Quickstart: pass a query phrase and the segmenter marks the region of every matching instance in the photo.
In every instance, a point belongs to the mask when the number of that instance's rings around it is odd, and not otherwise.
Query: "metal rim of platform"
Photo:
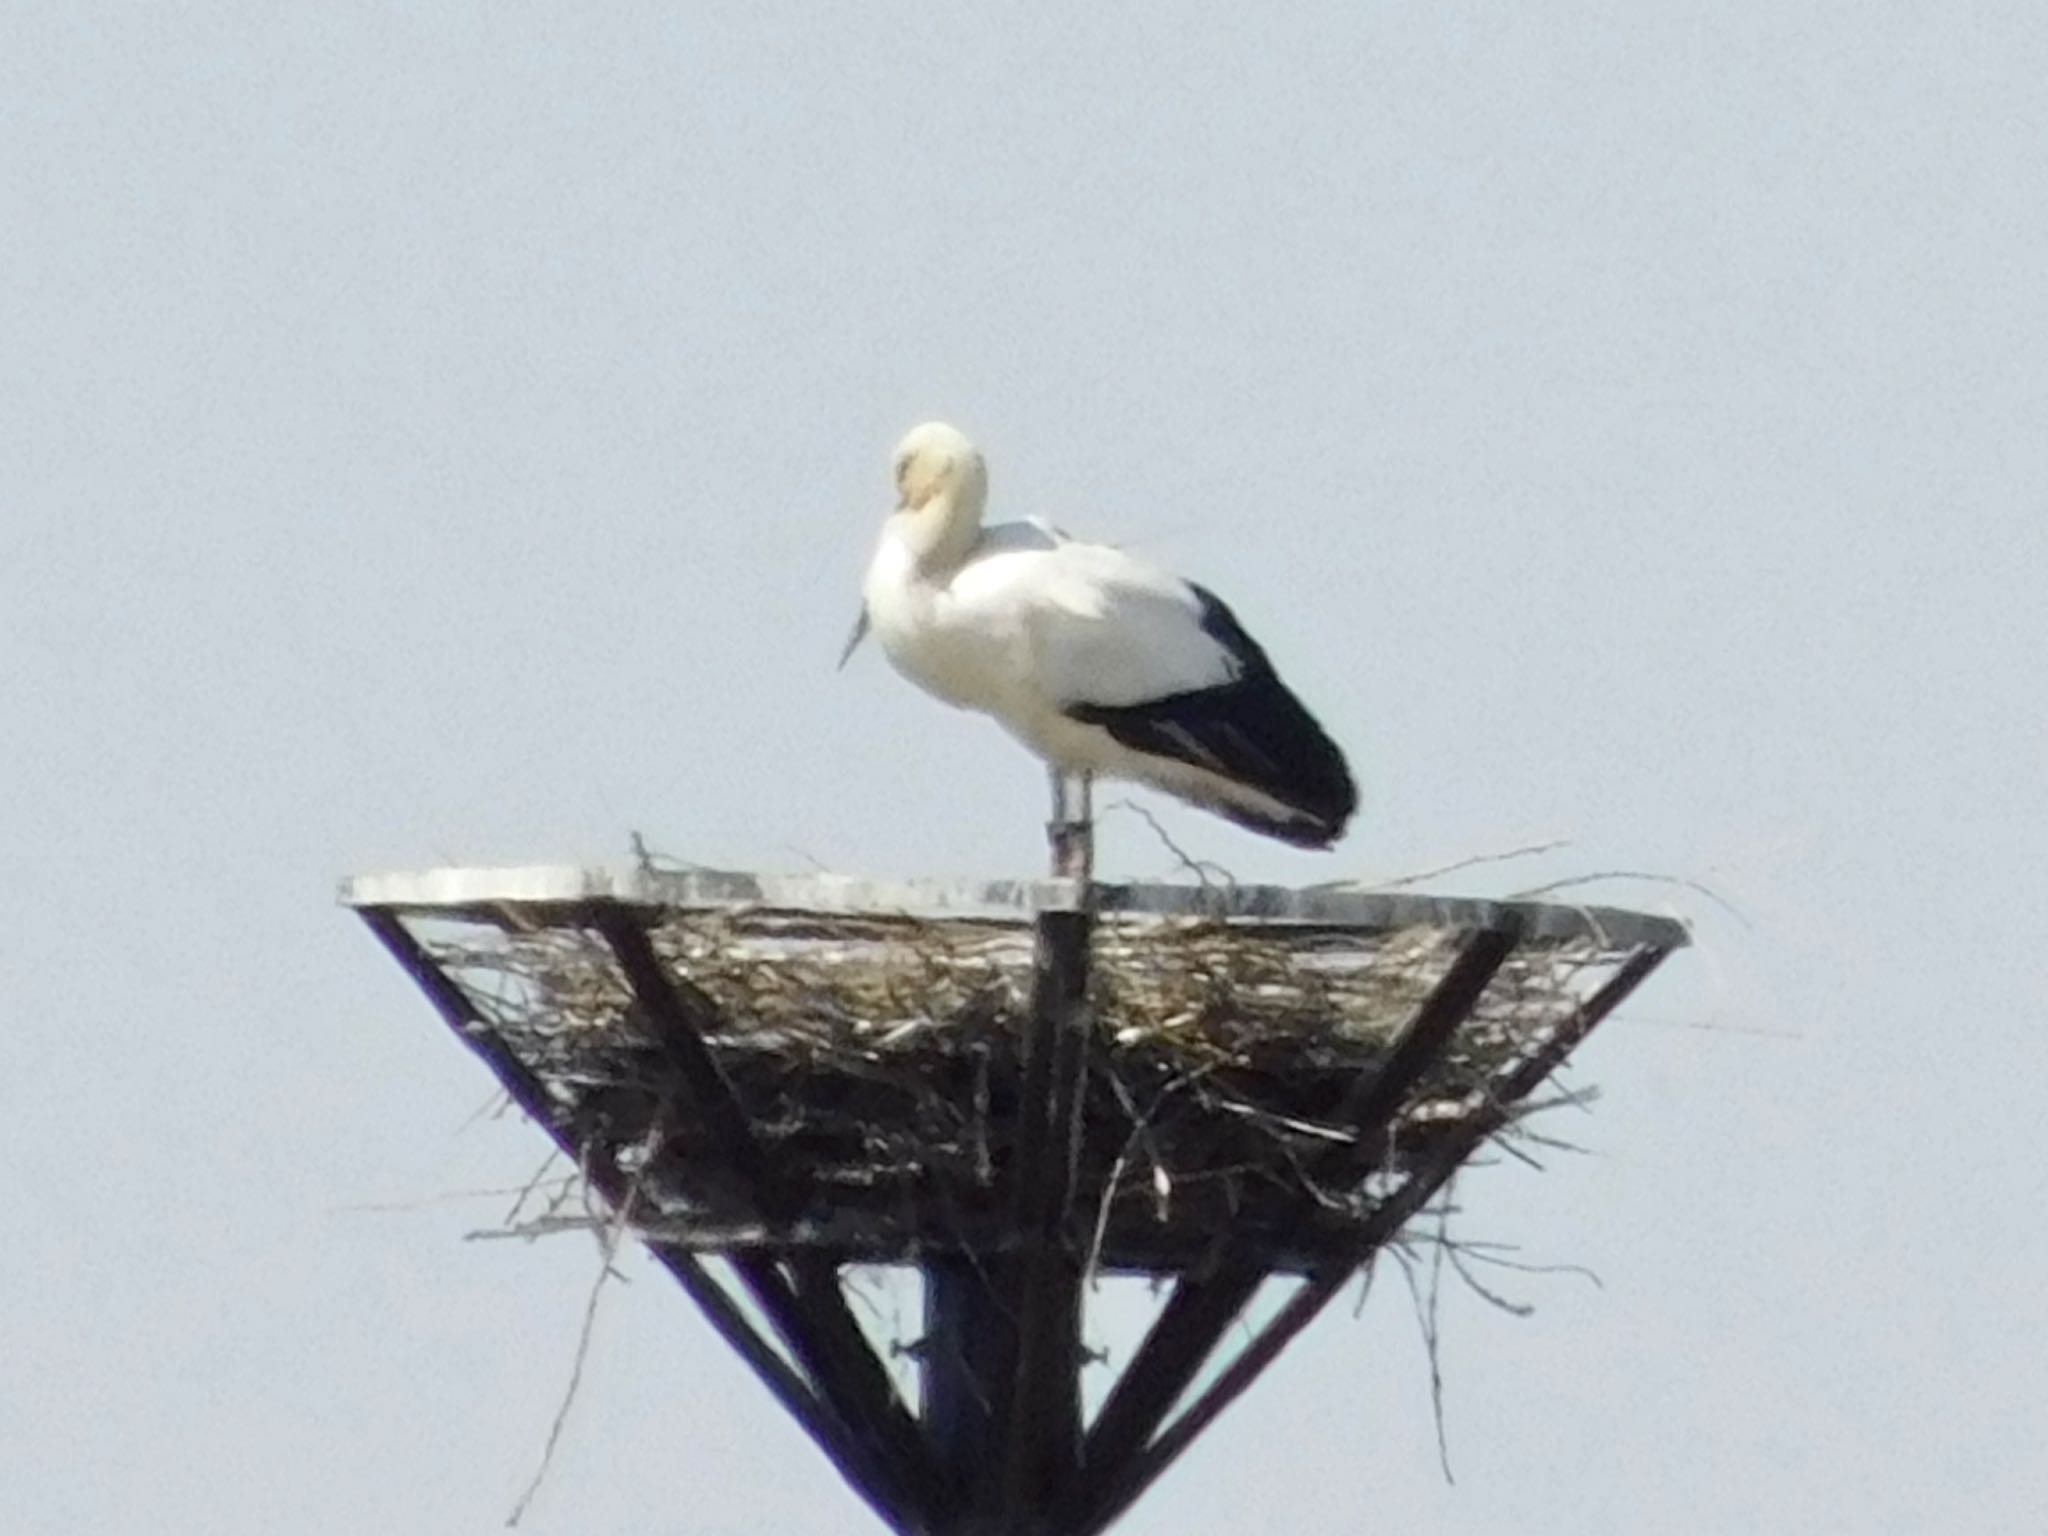
[[[1689,930],[1676,918],[1596,905],[1454,897],[1330,887],[1048,880],[880,880],[834,875],[780,876],[706,869],[673,870],[597,865],[569,866],[455,867],[357,876],[342,882],[338,896],[344,906],[425,915],[440,911],[487,916],[496,908],[572,911],[593,903],[681,910],[750,907],[786,910],[1027,922],[1042,912],[1088,910],[1100,916],[1192,917],[1308,924],[1382,931],[1427,926],[1478,932],[1511,932],[1526,940],[1588,939],[1615,947],[1675,950],[1690,943]]]

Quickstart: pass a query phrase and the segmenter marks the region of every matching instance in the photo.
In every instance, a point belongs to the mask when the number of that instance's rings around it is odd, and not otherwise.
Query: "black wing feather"
[[[1190,584],[1201,604],[1201,627],[1239,662],[1239,675],[1230,683],[1184,692],[1130,706],[1070,705],[1065,712],[1076,720],[1101,726],[1125,748],[1197,766],[1259,791],[1298,812],[1304,822],[1278,822],[1233,804],[1214,808],[1242,824],[1301,846],[1322,846],[1334,840],[1356,808],[1358,793],[1341,752],[1279,677],[1262,649],[1244,630],[1226,604],[1205,588]]]

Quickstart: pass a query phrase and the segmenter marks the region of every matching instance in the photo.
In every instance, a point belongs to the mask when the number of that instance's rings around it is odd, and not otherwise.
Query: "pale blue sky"
[[[999,509],[1130,542],[1222,590],[1354,755],[1368,807],[1337,854],[1304,856],[1155,802],[1176,837],[1249,879],[1369,878],[1560,834],[1573,848],[1444,884],[1481,891],[1618,866],[1701,878],[1752,924],[1655,885],[1599,894],[1698,913],[1703,941],[1582,1057],[1605,1099],[1573,1132],[1598,1154],[1469,1181],[1465,1229],[1604,1276],[1516,1285],[1541,1311],[1521,1323],[1451,1294],[1443,1344],[1456,1488],[1438,1475],[1420,1346],[1396,1287],[1326,1320],[1121,1529],[1142,1533],[1404,1530],[1510,1533],[2035,1531],[2045,1508],[2041,1083],[2048,1077],[2042,595],[2048,581],[2048,12],[2034,4],[1466,4],[1357,7],[296,5],[5,7],[0,71],[0,1095],[13,1174],[0,1187],[0,1483],[19,1531],[484,1533],[498,1528],[546,1433],[593,1268],[587,1244],[462,1244],[499,1205],[344,1212],[525,1178],[541,1149],[530,1127],[464,1124],[490,1086],[329,892],[357,869],[617,856],[633,828],[679,856],[740,867],[1011,874],[1038,867],[1041,778],[993,726],[938,711],[873,660],[832,673],[903,427],[942,413],[982,440]],[[658,1274],[608,1296],[577,1416],[527,1528],[538,1533],[866,1531],[870,1519]],[[1169,863],[1128,815],[1104,824],[1110,870],[1159,875]]]

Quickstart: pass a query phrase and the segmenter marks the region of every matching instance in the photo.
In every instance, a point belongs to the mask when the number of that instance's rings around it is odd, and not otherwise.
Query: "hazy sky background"
[[[463,1244],[504,1201],[349,1212],[525,1179],[543,1140],[516,1122],[465,1125],[491,1085],[330,893],[337,875],[392,866],[619,857],[633,828],[670,853],[731,867],[1010,875],[1040,866],[1041,777],[992,725],[941,712],[871,658],[833,674],[903,428],[945,414],[982,440],[998,509],[1129,542],[1222,590],[1356,759],[1369,805],[1337,854],[1304,856],[1154,801],[1174,836],[1251,880],[1383,877],[1558,835],[1569,850],[1440,882],[1485,892],[1616,867],[1699,878],[1743,909],[1748,928],[1682,889],[1618,884],[1598,895],[1698,915],[1701,940],[1580,1058],[1605,1098],[1572,1132],[1597,1154],[1468,1180],[1463,1230],[1605,1278],[1516,1277],[1530,1321],[1448,1294],[1443,1355],[1456,1487],[1438,1473],[1421,1345],[1397,1285],[1331,1314],[1126,1523],[1125,1532],[2032,1532],[2048,1509],[2041,1106],[2048,1072],[2042,595],[2048,576],[2048,10],[2037,4],[1480,4],[1267,6],[487,5],[5,6],[0,60],[0,1095],[12,1174],[0,1187],[0,1474],[10,1531],[492,1532],[529,1474],[562,1387],[594,1261],[588,1243]],[[605,1301],[583,1395],[531,1532],[866,1532],[871,1519],[663,1279],[637,1258]],[[1103,826],[1108,870],[1158,876],[1172,862],[1128,814]]]

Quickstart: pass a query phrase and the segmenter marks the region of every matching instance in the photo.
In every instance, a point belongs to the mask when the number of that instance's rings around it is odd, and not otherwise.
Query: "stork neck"
[[[972,550],[979,532],[981,509],[978,500],[961,497],[955,492],[934,497],[915,512],[898,513],[901,538],[917,569],[926,576],[946,575],[959,566]]]

